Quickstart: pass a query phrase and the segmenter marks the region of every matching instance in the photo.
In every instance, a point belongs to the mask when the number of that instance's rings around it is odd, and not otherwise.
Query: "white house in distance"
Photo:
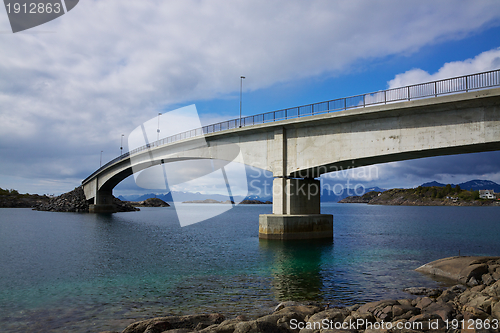
[[[479,190],[479,197],[482,199],[496,199],[496,197],[494,191],[495,190]]]

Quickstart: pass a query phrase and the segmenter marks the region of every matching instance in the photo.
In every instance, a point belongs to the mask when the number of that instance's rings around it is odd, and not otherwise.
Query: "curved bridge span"
[[[93,201],[93,211],[110,208],[113,187],[135,172],[158,164],[191,159],[217,159],[239,162],[271,171],[274,177],[273,188],[273,214],[260,216],[260,238],[303,238],[332,237],[333,219],[330,215],[320,214],[319,193],[297,193],[297,189],[319,186],[319,181],[314,179],[325,173],[342,169],[425,157],[500,150],[500,87],[482,90],[387,104],[361,107],[334,112],[228,129],[204,134],[204,145],[200,145],[200,137],[194,136],[157,146],[153,145],[107,164],[82,182],[86,198]],[[231,145],[238,145],[240,156],[235,161],[235,154],[227,148]]]

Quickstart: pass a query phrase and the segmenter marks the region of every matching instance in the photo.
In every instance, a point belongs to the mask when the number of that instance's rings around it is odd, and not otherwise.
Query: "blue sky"
[[[238,117],[240,76],[244,74],[243,89],[243,114],[247,115],[385,89],[394,84],[406,84],[500,68],[500,1],[442,1],[438,2],[402,1],[231,1],[99,1],[89,0],[80,3],[69,13],[51,22],[21,33],[11,34],[4,7],[0,11],[0,188],[17,188],[21,192],[58,194],[71,190],[98,167],[102,149],[104,162],[119,155],[121,133],[127,135],[135,128],[157,114],[195,103],[203,124]],[[480,154],[440,157],[378,165],[378,177],[356,180],[368,186],[393,187],[412,187],[431,180],[457,183],[477,178],[500,182],[500,153],[490,152]],[[131,178],[116,187],[115,194],[145,193],[149,190],[137,188]]]

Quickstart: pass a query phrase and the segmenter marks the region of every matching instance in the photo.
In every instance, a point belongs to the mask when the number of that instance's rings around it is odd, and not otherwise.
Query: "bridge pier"
[[[102,190],[97,190],[94,199],[94,204],[89,204],[89,213],[113,213],[117,211],[115,206],[113,203],[113,199],[112,190],[106,190],[100,189]]]
[[[259,239],[277,239],[281,240],[302,239],[306,239],[333,238],[333,215],[320,213],[320,194],[321,192],[320,181],[312,178],[300,179],[293,179],[281,177],[273,179],[273,214],[263,214],[259,216]]]

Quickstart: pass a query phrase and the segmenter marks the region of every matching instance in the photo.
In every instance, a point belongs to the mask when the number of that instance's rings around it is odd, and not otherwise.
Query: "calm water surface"
[[[500,255],[500,209],[496,207],[424,207],[374,206],[354,204],[324,204],[321,212],[334,214],[334,241],[320,242],[297,241],[289,242],[258,240],[258,215],[272,212],[269,205],[241,205],[212,219],[193,225],[180,228],[173,208],[143,208],[140,212],[120,213],[109,215],[39,212],[28,209],[0,209],[0,324],[4,332],[97,332],[105,330],[121,331],[134,320],[160,315],[205,312],[221,312],[230,316],[243,313],[255,316],[266,313],[281,300],[304,300],[344,305],[384,298],[409,298],[401,289],[411,286],[436,286],[445,284],[413,271],[417,267],[427,262],[447,256],[461,255]]]

